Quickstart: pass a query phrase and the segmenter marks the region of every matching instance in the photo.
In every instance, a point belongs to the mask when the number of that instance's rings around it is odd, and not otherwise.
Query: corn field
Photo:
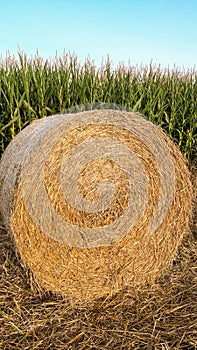
[[[19,52],[17,59],[9,55],[0,61],[0,156],[5,148],[18,132],[38,118],[66,111],[73,106],[78,105],[100,103],[113,103],[134,111],[138,111],[155,124],[160,126],[175,143],[190,162],[196,161],[197,111],[197,70],[180,70],[176,67],[172,70],[168,69],[162,70],[160,66],[153,65],[136,67],[120,65],[114,69],[109,59],[98,68],[94,63],[88,59],[81,65],[76,56],[66,53],[61,57],[45,60],[37,54],[29,59],[26,54]]]

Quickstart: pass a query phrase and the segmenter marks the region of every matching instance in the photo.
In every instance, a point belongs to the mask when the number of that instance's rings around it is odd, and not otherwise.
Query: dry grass
[[[25,265],[30,268],[39,284],[46,290],[69,297],[72,302],[81,302],[93,300],[116,293],[128,286],[141,286],[150,284],[170,266],[182,238],[188,230],[188,223],[191,212],[191,185],[187,168],[180,152],[161,130],[136,113],[104,109],[66,115],[58,115],[42,119],[23,130],[10,144],[5,152],[0,165],[0,180],[2,184],[0,208],[7,228],[14,236],[17,249]]]
[[[191,225],[193,234],[186,237],[179,249],[179,253],[170,270],[152,287],[147,287],[140,291],[132,292],[128,290],[108,299],[101,299],[88,306],[78,308],[71,305],[65,300],[49,293],[43,292],[36,284],[30,272],[23,268],[15,254],[13,243],[1,224],[0,259],[1,267],[0,302],[1,307],[0,320],[0,350],[51,349],[140,349],[165,350],[172,349],[176,350],[181,349],[193,350],[197,349],[197,242],[195,221]],[[197,180],[195,170],[193,168],[193,183],[195,187]]]

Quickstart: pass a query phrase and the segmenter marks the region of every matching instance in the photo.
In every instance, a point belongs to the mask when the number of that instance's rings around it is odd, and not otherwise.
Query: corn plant
[[[90,59],[86,59],[83,65],[78,62],[77,56],[66,53],[61,57],[56,57],[50,60],[45,60],[37,54],[32,58],[28,58],[26,54],[19,52],[17,58],[7,55],[6,59],[0,61],[0,154],[19,131],[36,119],[67,110],[75,105],[98,103],[113,103],[142,113],[150,120],[161,127],[176,144],[189,161],[196,161],[197,111],[197,74],[196,70],[181,71],[176,68],[162,70],[160,66],[153,65],[136,67],[120,65],[114,70],[109,59],[98,68]]]

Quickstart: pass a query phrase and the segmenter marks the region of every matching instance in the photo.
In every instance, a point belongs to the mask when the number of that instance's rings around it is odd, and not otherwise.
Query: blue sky
[[[179,67],[192,68],[197,64],[197,0],[98,0],[0,0],[0,56],[4,57],[7,50],[12,54],[17,55],[18,47],[29,56],[34,55],[38,50],[40,56],[45,58],[54,57],[56,53],[61,56],[65,50],[76,54],[81,62],[88,56],[98,65],[109,56],[115,66],[122,62],[128,65],[129,60],[131,65],[149,64],[151,61],[164,67],[175,65]]]

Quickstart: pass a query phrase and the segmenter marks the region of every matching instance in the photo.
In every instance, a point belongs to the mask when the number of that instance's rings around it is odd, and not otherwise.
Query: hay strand
[[[74,114],[58,115],[42,119],[25,128],[11,143],[5,152],[0,165],[0,193],[1,201],[0,208],[3,215],[5,224],[12,233],[18,250],[25,265],[31,269],[38,282],[46,289],[66,296],[72,300],[91,300],[114,293],[128,286],[137,286],[153,282],[170,263],[184,234],[188,229],[188,222],[191,211],[191,185],[187,168],[181,154],[164,133],[137,113],[111,110],[94,110]]]

